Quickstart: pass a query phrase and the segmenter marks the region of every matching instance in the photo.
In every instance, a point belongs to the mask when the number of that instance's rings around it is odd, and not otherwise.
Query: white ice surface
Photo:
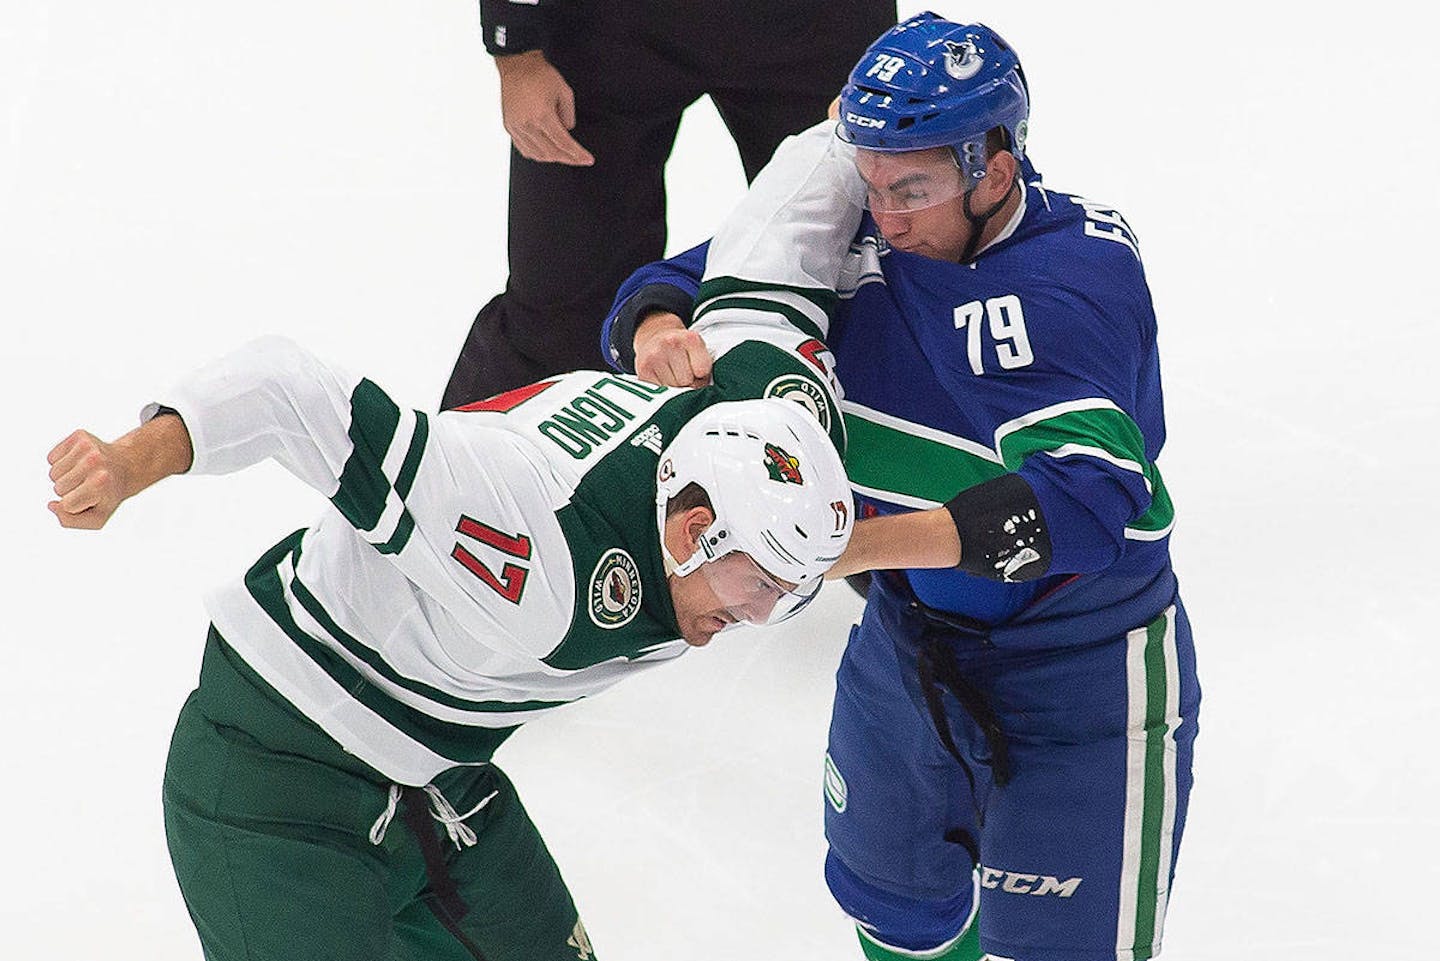
[[[173,479],[124,509],[103,534],[61,531],[47,511],[46,450],[77,425],[114,437],[175,374],[258,333],[284,332],[426,407],[436,401],[475,309],[504,284],[506,145],[473,2],[282,2],[3,0],[0,27],[0,392],[9,425],[0,453],[4,620],[0,635],[0,959],[194,959],[200,954],[169,869],[161,829],[158,786],[173,716],[194,682],[205,623],[199,595],[316,513],[320,502],[275,468],[222,479]],[[1436,181],[1440,80],[1430,28],[1398,3],[966,4],[936,2],[944,13],[989,21],[1022,51],[1035,100],[1030,149],[1050,184],[1118,205],[1140,233],[1161,325],[1171,441],[1161,462],[1180,513],[1173,548],[1197,635],[1205,697],[1190,820],[1172,902],[1165,957],[1174,961],[1430,960],[1439,853],[1436,628],[1437,348]],[[500,755],[567,873],[601,957],[617,961],[859,958],[821,880],[821,760],[834,668],[857,603],[835,587],[801,623],[765,638],[736,637],[518,734]],[[743,189],[738,162],[711,109],[688,114],[670,171],[672,252],[706,236]]]

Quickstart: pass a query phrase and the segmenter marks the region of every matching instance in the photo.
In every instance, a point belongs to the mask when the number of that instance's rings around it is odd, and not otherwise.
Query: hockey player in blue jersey
[[[811,290],[807,271],[772,262],[818,209],[793,145],[755,184],[786,200],[759,218],[771,239],[718,259],[703,246],[639,272],[621,289],[602,343],[613,363],[680,387],[709,378],[707,312],[737,305],[827,336],[849,439],[847,467],[862,520],[838,571],[879,569],[839,669],[825,768],[827,883],[856,924],[870,959],[1137,961],[1157,955],[1188,801],[1199,695],[1190,630],[1168,554],[1173,507],[1155,463],[1165,436],[1153,310],[1134,233],[1115,209],[1047,189],[1024,154],[1029,95],[1017,56],[992,30],[923,14],[897,26],[868,49],[841,95],[837,133],[864,183],[868,208],[845,258],[838,292]],[[817,256],[801,240],[787,246],[793,259]]]

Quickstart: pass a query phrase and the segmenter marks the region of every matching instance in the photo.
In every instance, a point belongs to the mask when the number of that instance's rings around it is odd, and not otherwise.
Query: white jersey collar
[[[1023,181],[1017,177],[1016,182],[1019,189],[1020,202],[1012,216],[1001,231],[989,242],[977,251],[970,261],[971,264],[993,246],[1009,238],[1016,230],[1026,214],[1027,208],[1027,188]]]

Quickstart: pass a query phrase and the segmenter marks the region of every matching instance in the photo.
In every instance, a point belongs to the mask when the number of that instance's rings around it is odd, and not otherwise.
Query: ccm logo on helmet
[[[846,112],[845,116],[846,122],[862,127],[878,129],[885,127],[887,120],[867,117],[850,112]]]
[[[998,889],[1008,893],[1037,896],[1055,894],[1062,898],[1071,898],[1084,879],[1077,877],[1061,881],[1057,877],[1012,872],[981,866],[981,885],[990,890]]]

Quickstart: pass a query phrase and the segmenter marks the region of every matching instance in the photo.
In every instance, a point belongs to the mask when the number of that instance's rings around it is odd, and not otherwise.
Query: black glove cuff
[[[678,287],[667,283],[653,283],[642,287],[629,297],[617,312],[610,331],[609,340],[612,362],[625,371],[633,373],[635,369],[634,337],[640,322],[651,313],[659,311],[673,313],[681,317],[688,325],[693,308],[693,295]]]
[[[1018,582],[1038,579],[1048,572],[1052,556],[1052,545],[1041,507],[1030,485],[1017,474],[1009,473],[962,491],[944,505],[954,521],[961,545],[961,560],[957,568],[974,575],[1001,582]]]

